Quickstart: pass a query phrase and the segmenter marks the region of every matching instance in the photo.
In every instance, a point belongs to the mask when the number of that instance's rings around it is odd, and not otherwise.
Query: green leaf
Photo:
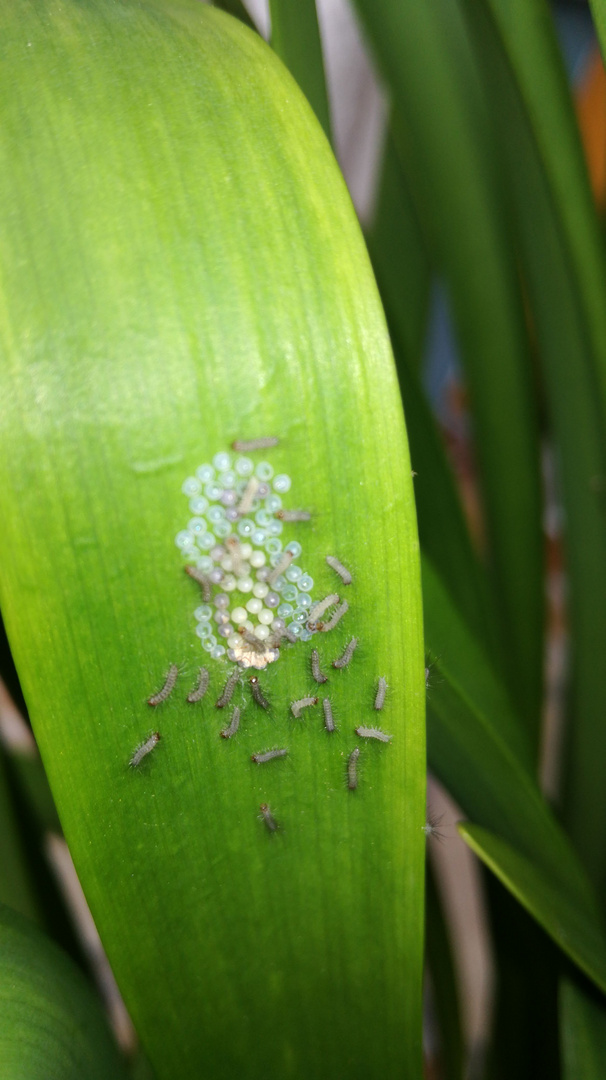
[[[100,1005],[81,973],[62,951],[25,919],[4,907],[0,907],[0,1056],[3,1080],[107,1080],[126,1080],[127,1074],[105,1022]]]
[[[606,1011],[603,998],[598,998],[595,993],[590,993],[590,987],[580,985],[568,978],[561,978],[559,1002],[560,1008],[561,1048],[564,1080],[602,1080],[606,1071]]]
[[[414,0],[355,0],[393,100],[399,156],[434,257],[446,280],[471,399],[476,451],[480,468],[489,538],[489,551],[506,654],[509,687],[536,743],[541,689],[543,609],[539,461],[531,372],[516,265],[509,239],[498,175],[469,100],[468,76],[460,71],[459,48],[451,45],[453,25],[444,26],[439,7]]]
[[[562,64],[547,8],[534,0],[504,4],[497,0],[470,1],[478,57],[484,62],[486,98],[491,102],[512,197],[521,256],[543,372],[546,396],[558,450],[557,462],[565,510],[567,572],[570,583],[570,613],[573,662],[569,745],[565,756],[566,824],[600,894],[606,882],[606,838],[602,824],[606,815],[606,792],[601,761],[606,753],[606,667],[603,663],[603,644],[606,639],[606,524],[603,487],[606,474],[606,403],[603,390],[606,347],[605,277],[599,227],[592,204]]]
[[[488,659],[459,615],[427,557],[423,561],[423,595],[427,646],[435,658],[428,693],[428,763],[470,818],[496,835],[495,844],[506,845],[507,863],[499,863],[500,846],[489,865],[563,948],[586,970],[590,951],[578,928],[582,921],[588,926],[585,937],[595,944],[603,939],[595,898],[570,842],[556,821],[536,785],[527,738]],[[602,960],[598,949],[591,975],[602,986]],[[553,896],[561,896],[556,918],[550,905]],[[525,867],[531,868],[535,880],[530,886]]]
[[[425,782],[423,648],[417,532],[403,417],[385,323],[362,238],[342,179],[312,110],[271,50],[239,23],[205,5],[75,0],[28,0],[1,14],[0,212],[2,219],[0,395],[4,403],[0,453],[1,602],[24,693],[70,849],[119,985],[158,1077],[211,1075],[420,1077]],[[231,666],[209,658],[212,690],[198,707],[184,701],[198,666],[207,658],[194,631],[199,589],[186,577],[174,537],[192,515],[180,485],[199,465],[238,438],[277,434],[282,442],[267,458],[294,481],[285,505],[312,509],[312,522],[285,526],[282,540],[300,539],[316,599],[337,586],[351,606],[338,628],[317,640],[339,731],[328,736],[319,707],[295,722],[288,705],[309,690],[308,643],[291,646],[260,678],[273,703],[270,716],[252,705],[246,682],[235,693],[244,715],[236,738],[220,739],[226,718],[213,706]],[[358,790],[347,791],[345,771],[357,724],[370,719],[377,676],[387,676],[391,689],[383,723],[394,742],[361,746]],[[173,696],[154,712],[145,702],[172,662],[184,665]],[[155,729],[163,738],[139,769],[127,768],[134,746]],[[353,567],[355,583],[344,588],[323,559],[331,552]],[[348,670],[335,671],[330,664],[354,633],[361,642]],[[250,754],[270,746],[289,747],[289,759],[256,766]],[[268,802],[282,828],[272,836],[257,815]]]
[[[212,0],[213,4],[241,21],[251,29],[256,30],[255,25],[242,1],[243,0]]]
[[[322,48],[315,0],[269,0],[271,20],[271,45],[288,68],[305,94],[326,134],[330,140],[330,118],[323,62]]]
[[[381,168],[381,177],[373,221],[367,232],[367,242],[377,280],[392,332],[399,342],[408,363],[418,370],[423,357],[427,327],[431,280],[429,261],[416,211],[399,163],[391,132],[386,139]]]
[[[540,861],[517,850],[500,837],[475,824],[466,823],[459,826],[459,832],[471,848],[544,928],[564,951],[602,990],[606,989],[606,944],[603,932],[595,913],[573,888],[573,883],[545,873]]]

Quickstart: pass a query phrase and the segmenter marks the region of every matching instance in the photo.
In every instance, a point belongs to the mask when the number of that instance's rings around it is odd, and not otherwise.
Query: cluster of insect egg
[[[181,485],[193,515],[186,528],[177,534],[175,542],[189,564],[195,566],[218,591],[210,604],[202,604],[195,609],[196,633],[211,658],[219,660],[225,657],[245,667],[264,667],[278,657],[280,651],[272,644],[285,629],[302,641],[308,641],[314,632],[306,626],[313,602],[311,592],[315,581],[295,562],[302,553],[301,544],[295,540],[283,546],[283,523],[276,515],[282,508],[282,496],[290,490],[291,478],[285,474],[275,475],[272,465],[265,461],[255,465],[249,457],[220,452],[214,456],[212,464],[203,464]],[[292,561],[285,572],[269,583],[273,570],[283,557],[285,551],[291,553]],[[238,631],[243,628],[268,647],[264,651],[251,647]],[[243,501],[248,504],[245,513],[241,509]]]

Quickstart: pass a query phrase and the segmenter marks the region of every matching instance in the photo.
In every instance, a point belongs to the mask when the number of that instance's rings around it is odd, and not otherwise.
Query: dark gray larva
[[[138,745],[135,749],[129,761],[129,765],[134,768],[138,766],[141,762],[155,747],[161,738],[160,733],[154,732],[149,736],[147,740]]]
[[[253,699],[259,706],[266,710],[269,710],[269,703],[262,690],[257,676],[251,676],[249,682]]]
[[[324,698],[323,702],[324,722],[326,731],[331,733],[336,730],[333,716],[332,705],[329,698]]]
[[[311,670],[313,678],[319,685],[327,682],[327,677],[321,670],[318,649],[313,649],[311,653]]]
[[[360,751],[357,746],[351,753],[348,760],[347,769],[348,786],[349,790],[355,790],[358,785],[358,776],[357,767]]]
[[[240,677],[240,669],[235,669],[227,680],[222,693],[216,702],[216,707],[223,708],[228,705],[231,700],[234,691]]]
[[[332,666],[337,669],[345,668],[350,662],[358,643],[358,639],[354,637],[351,640],[345,648],[343,653],[340,658],[337,659],[332,662]]]
[[[286,571],[294,557],[293,551],[288,551],[283,552],[277,563],[267,576],[266,580],[269,585],[273,585],[278,578]]]
[[[291,705],[291,710],[294,717],[298,719],[301,715],[303,709],[314,706],[318,703],[319,698],[312,696],[307,696],[295,701]]]
[[[348,601],[344,600],[335,611],[332,616],[331,619],[326,622],[316,624],[318,630],[325,632],[329,632],[334,628],[349,609]]]
[[[367,739],[372,739],[386,743],[391,742],[392,736],[384,732],[380,729],[363,726],[360,726],[355,729],[355,732],[359,737]]]
[[[200,667],[199,671],[198,680],[195,688],[188,694],[186,699],[188,703],[197,703],[203,698],[207,691],[209,683],[209,671],[204,667]]]
[[[198,568],[188,565],[184,567],[185,572],[200,586],[204,602],[209,603],[211,599],[211,584],[207,576],[201,572]]]
[[[246,440],[234,440],[232,443],[232,450],[239,452],[246,452],[261,449],[267,449],[278,445],[279,441],[278,437],[259,437],[261,438]]]
[[[352,576],[349,570],[335,557],[328,555],[326,559],[327,564],[338,574],[344,584],[348,585],[352,583]]]
[[[236,706],[233,710],[231,720],[229,726],[220,732],[221,738],[228,739],[235,735],[238,730],[240,721],[240,709]]]
[[[381,710],[384,706],[388,685],[385,677],[379,677],[374,705],[374,710]]]
[[[288,753],[288,748],[282,748],[280,749],[274,749],[263,752],[256,753],[250,756],[252,761],[258,764],[263,764],[275,759],[287,757]]]
[[[165,701],[171,694],[175,686],[179,672],[178,664],[171,664],[167,673],[164,684],[160,690],[149,698],[147,702],[149,706],[157,706]]]
[[[277,831],[278,827],[277,823],[268,805],[266,804],[260,804],[260,814],[268,830],[271,832]]]

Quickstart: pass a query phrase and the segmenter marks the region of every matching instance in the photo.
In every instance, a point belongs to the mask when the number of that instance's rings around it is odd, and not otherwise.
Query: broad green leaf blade
[[[568,978],[561,978],[559,1002],[560,1008],[561,1048],[564,1080],[602,1080],[606,1072],[606,1010],[603,998],[598,999],[597,994],[588,992],[590,987],[579,985]]]
[[[107,1080],[126,1080],[127,1074],[105,1022],[100,1005],[81,973],[65,954],[29,922],[3,906],[0,910],[0,1057],[3,1080]]]
[[[602,990],[606,989],[606,945],[602,928],[586,904],[580,904],[570,888],[562,888],[562,882],[544,873],[540,863],[513,847],[500,837],[475,824],[466,823],[459,826],[460,833],[471,848],[544,928],[563,950]]]
[[[498,175],[469,102],[468,78],[458,71],[459,52],[450,47],[450,33],[442,23],[437,5],[408,0],[355,0],[392,97],[399,156],[435,258],[446,279],[471,398],[474,432],[488,527],[490,556],[504,640],[510,689],[535,739],[538,728],[541,679],[543,606],[541,568],[539,457],[530,363],[516,266],[508,235]]]
[[[425,783],[423,653],[418,544],[403,417],[384,319],[357,221],[323,133],[291,77],[260,39],[220,12],[194,3],[169,6],[101,0],[35,0],[0,16],[2,131],[1,387],[4,412],[0,458],[2,605],[25,695],[70,849],[117,978],[158,1077],[240,1076],[245,1077],[420,1076]],[[273,705],[269,716],[252,704],[246,679],[233,698],[243,710],[240,732],[228,741],[218,737],[228,720],[213,706],[231,666],[204,653],[194,632],[199,590],[186,576],[174,537],[192,515],[181,483],[234,439],[277,434],[281,445],[266,454],[276,472],[293,477],[284,505],[312,509],[312,522],[284,526],[282,541],[300,540],[315,600],[337,587],[351,606],[338,628],[318,641],[339,731],[330,737],[316,708],[295,722],[288,705],[314,687],[309,674],[309,642],[283,648],[281,659],[259,675]],[[382,722],[394,741],[361,746],[358,790],[347,790],[345,769],[359,723],[374,723],[373,688],[382,674],[392,687]],[[183,666],[173,697],[153,712],[145,702],[172,661]],[[210,695],[195,708],[184,699],[203,660],[211,669]],[[134,746],[156,729],[162,741],[139,769],[127,769]],[[323,559],[330,552],[354,568],[354,584],[344,587]],[[250,754],[272,746],[289,748],[289,758],[256,766]],[[353,634],[361,641],[348,670],[330,667]],[[281,827],[273,836],[259,817],[260,805],[268,803]]]
[[[597,221],[593,211],[556,44],[541,3],[503,5],[490,2],[498,27],[482,15],[485,5],[471,7],[479,57],[485,64],[486,98],[491,101],[511,189],[521,256],[543,370],[546,396],[558,450],[558,464],[565,510],[573,663],[569,744],[565,758],[567,798],[565,815],[570,833],[600,893],[606,881],[606,793],[601,765],[606,749],[606,667],[603,662],[603,644],[606,639],[606,519],[604,515],[603,478],[606,474],[606,408],[602,389],[605,348],[603,297],[606,291]]]
[[[527,902],[528,883],[522,873],[502,871],[495,857],[497,874],[562,946],[569,940],[578,962],[585,966],[588,954],[583,940],[579,941],[579,922],[585,920],[588,938],[597,942],[602,936],[594,895],[568,839],[555,820],[533,778],[526,735],[510,707],[506,695],[481,648],[463,622],[427,557],[423,562],[423,592],[427,644],[435,659],[428,692],[428,758],[430,765],[469,817],[482,826],[493,831],[512,853],[508,866],[532,866],[535,877],[533,900]],[[554,929],[554,917],[548,901],[552,895],[561,895],[560,923]],[[591,976],[599,982],[602,977],[602,961],[597,958]],[[575,918],[566,923],[566,912],[575,911]]]
[[[330,119],[320,34],[315,0],[269,0],[271,20],[271,45],[288,68],[305,94],[326,134],[330,138]]]

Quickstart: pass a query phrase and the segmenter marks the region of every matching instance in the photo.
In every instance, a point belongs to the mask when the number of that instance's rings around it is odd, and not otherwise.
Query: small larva
[[[281,749],[275,749],[251,755],[251,760],[258,764],[262,764],[278,758],[285,758],[288,754],[288,749],[285,748]]]
[[[388,687],[387,681],[385,677],[379,677],[374,705],[374,710],[381,710],[383,707],[385,702],[386,694]]]
[[[353,637],[345,648],[343,653],[340,658],[337,659],[332,662],[332,666],[337,669],[345,668],[350,662],[354,652],[358,644],[358,638]]]
[[[392,736],[385,733],[380,729],[363,726],[360,726],[355,729],[355,733],[361,738],[374,739],[386,743],[391,742]]]
[[[211,599],[211,584],[207,576],[195,567],[188,565],[184,567],[185,572],[200,586],[204,602],[209,603]]]
[[[244,515],[250,511],[253,501],[260,486],[260,482],[254,474],[249,481],[237,508],[239,514]]]
[[[260,437],[260,438],[248,440],[234,440],[231,445],[233,450],[239,452],[246,452],[261,449],[266,449],[278,445],[279,441],[278,437]]]
[[[357,765],[360,753],[359,747],[356,747],[349,756],[347,767],[348,786],[349,790],[355,790],[358,785],[358,780]]]
[[[338,623],[343,616],[349,609],[348,601],[344,600],[339,606],[333,614],[330,620],[321,624],[317,624],[317,628],[325,632],[331,631]]]
[[[312,607],[309,613],[308,626],[311,630],[310,624],[315,623],[324,613],[328,608],[339,602],[339,598],[338,594],[330,594]]]
[[[267,642],[257,638],[255,634],[243,626],[237,627],[237,632],[251,648],[260,653],[265,651],[267,646]]]
[[[262,690],[257,676],[251,676],[249,682],[253,699],[259,706],[266,710],[269,710],[269,703]]]
[[[225,685],[222,693],[216,702],[216,707],[222,708],[228,705],[231,700],[234,691],[240,677],[240,671],[237,667],[228,678]]]
[[[283,574],[293,560],[294,556],[291,551],[285,551],[276,565],[267,576],[266,581],[268,584],[273,585],[280,575]]]
[[[233,710],[231,720],[229,726],[220,732],[220,736],[225,739],[229,739],[238,731],[240,720],[240,708],[236,706]]]
[[[302,709],[313,706],[317,704],[319,699],[317,697],[307,696],[295,701],[291,705],[291,710],[294,717],[298,719],[301,715]]]
[[[277,823],[274,818],[269,806],[266,804],[260,804],[260,814],[268,830],[271,832],[277,831],[278,827]]]
[[[134,768],[138,766],[147,754],[149,754],[155,747],[161,738],[160,733],[155,732],[150,735],[148,739],[136,747],[129,761],[129,765]]]
[[[198,681],[194,689],[188,694],[186,699],[188,703],[195,703],[200,701],[206,693],[209,683],[209,671],[204,667],[200,667],[199,672]]]
[[[229,536],[225,541],[225,546],[231,556],[233,573],[235,574],[236,578],[241,576],[242,564],[242,560],[240,543],[237,538],[233,536]]]
[[[348,585],[352,583],[352,576],[349,570],[335,557],[328,555],[326,559],[327,564],[337,573],[345,585]]]
[[[276,511],[275,516],[279,519],[286,522],[302,522],[311,520],[311,513],[303,510],[290,510],[280,509]]]
[[[274,632],[272,639],[272,647],[279,647],[279,642],[284,636],[290,643],[295,644],[297,643],[299,639],[289,627],[284,627],[279,630]]]
[[[153,706],[157,706],[166,700],[172,692],[175,686],[179,672],[178,664],[171,664],[168,671],[164,684],[161,689],[147,700],[148,705]]]
[[[333,733],[336,730],[334,720],[330,699],[324,697],[323,701],[324,721],[326,731]]]
[[[427,839],[434,838],[440,842],[444,841],[444,833],[439,827],[443,819],[444,814],[438,817],[428,811],[426,824],[421,827]]]
[[[310,655],[312,676],[317,683],[322,684],[328,681],[327,677],[321,670],[318,649],[313,649]]]

